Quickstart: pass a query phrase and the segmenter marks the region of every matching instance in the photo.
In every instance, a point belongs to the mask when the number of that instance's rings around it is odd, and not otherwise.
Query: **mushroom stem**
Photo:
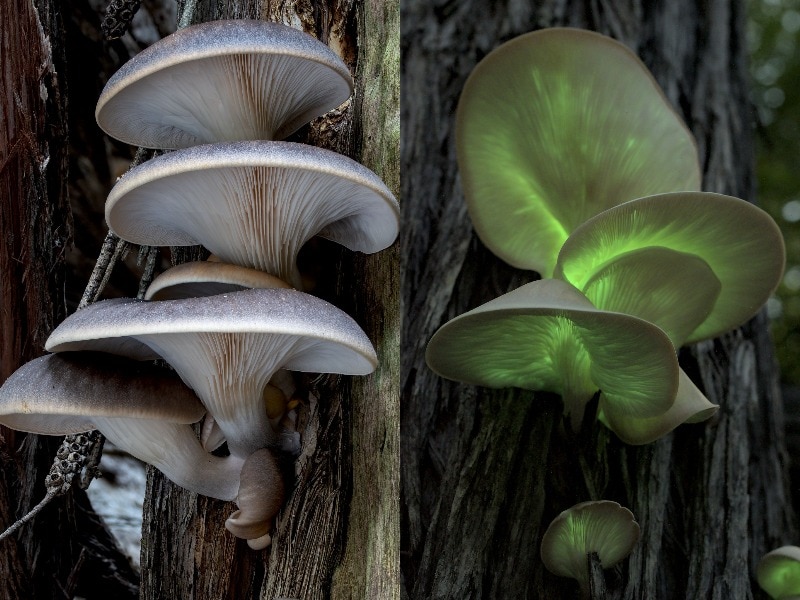
[[[97,418],[97,427],[110,441],[139,459],[154,466],[177,485],[206,496],[228,501],[236,499],[239,487],[240,474],[244,459],[238,456],[218,457],[205,451],[190,425],[151,420],[146,421],[134,419]]]

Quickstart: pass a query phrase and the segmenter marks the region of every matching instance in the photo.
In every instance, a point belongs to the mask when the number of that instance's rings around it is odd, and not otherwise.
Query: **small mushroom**
[[[213,295],[253,288],[290,288],[289,284],[262,271],[215,261],[195,261],[181,264],[168,269],[153,280],[147,290],[144,300],[170,300]]]
[[[390,246],[398,234],[399,206],[390,191],[373,172],[347,157],[319,148],[287,142],[239,142],[198,146],[157,157],[129,171],[111,190],[106,206],[106,219],[111,230],[124,239],[137,244],[161,246],[203,245],[224,262],[265,271],[300,288],[301,282],[296,263],[297,254],[303,244],[316,234],[357,251],[373,253]]]
[[[553,521],[543,535],[541,549],[541,558],[546,568],[556,575],[576,579],[579,584],[582,598],[589,599],[589,576],[588,555],[597,552],[602,567],[606,569],[616,565],[630,554],[639,539],[640,529],[631,511],[612,501],[602,500],[580,503],[560,513]]]
[[[478,235],[491,251],[513,266],[538,271],[544,278],[551,275],[559,249],[572,231],[591,216],[622,202],[660,192],[698,190],[701,182],[698,156],[694,139],[642,62],[625,46],[605,36],[584,30],[552,28],[522,35],[495,49],[476,66],[466,83],[459,102],[456,120],[456,139],[459,170],[468,209]]]
[[[48,435],[65,435],[98,429],[114,444],[141,460],[156,467],[173,482],[194,492],[225,500],[233,500],[237,493],[243,459],[236,457],[217,458],[203,449],[189,424],[198,421],[206,411],[195,394],[169,370],[100,353],[77,353],[70,355],[47,355],[26,363],[11,375],[0,389],[0,423],[17,430]]]
[[[371,374],[377,363],[374,348],[362,330],[349,316],[327,302],[295,290],[278,288],[248,290],[213,296],[158,302],[116,299],[97,302],[71,315],[54,330],[46,343],[47,349],[54,352],[89,350],[108,352],[142,360],[163,357],[195,392],[218,424],[232,454],[244,458],[264,447],[281,445],[280,432],[273,431],[263,401],[263,390],[278,369],[358,375]]]
[[[626,315],[598,310],[573,286],[558,280],[540,280],[521,287],[453,319],[438,330],[428,344],[426,359],[431,369],[445,378],[488,387],[513,387],[559,393],[564,401],[564,413],[570,417],[573,429],[577,430],[582,421],[585,407],[596,393],[601,390],[600,410],[640,418],[656,418],[666,413],[673,404],[678,389],[679,371],[673,346],[663,331],[651,323]]]
[[[95,117],[101,128],[111,136],[133,145],[151,148],[182,148],[209,142],[260,139],[283,139],[304,124],[343,103],[352,94],[353,82],[346,65],[327,46],[301,31],[281,24],[255,20],[230,20],[210,22],[187,27],[151,45],[125,64],[108,82],[98,101]]]
[[[236,501],[239,508],[226,520],[225,527],[237,537],[248,540],[248,544],[252,549],[259,550],[268,546],[271,542],[270,532],[273,519],[283,504],[284,492],[281,475],[275,459],[266,448],[253,453],[244,463],[241,473],[241,484]],[[280,485],[273,484],[281,481]]]
[[[669,332],[676,346],[711,338],[740,325],[755,314],[780,283],[785,263],[785,250],[780,230],[768,214],[744,200],[718,194],[699,192],[676,192],[635,199],[598,214],[575,229],[561,248],[554,274],[585,292],[598,308],[623,312],[651,321]]]
[[[759,586],[774,600],[795,600],[800,599],[800,548],[793,546],[784,546],[765,554],[757,564],[756,575]]]

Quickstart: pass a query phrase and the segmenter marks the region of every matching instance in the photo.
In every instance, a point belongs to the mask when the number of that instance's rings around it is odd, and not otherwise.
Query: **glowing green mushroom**
[[[541,558],[547,569],[556,575],[576,579],[579,584],[582,598],[589,599],[589,554],[596,553],[604,569],[614,566],[628,556],[639,539],[640,529],[631,511],[612,501],[603,500],[580,503],[560,513],[549,526],[542,539]]]
[[[497,48],[478,64],[466,83],[459,102],[456,127],[457,152],[461,179],[472,221],[480,238],[495,254],[513,266],[535,270],[550,277],[559,249],[572,231],[590,217],[623,201],[663,192],[700,189],[700,172],[695,141],[644,65],[628,48],[609,38],[589,31],[555,28],[523,35]]]
[[[428,345],[426,359],[431,369],[445,378],[493,388],[511,387],[559,393],[564,401],[564,413],[571,417],[573,429],[580,427],[586,404],[602,389],[599,403],[600,411],[613,416],[606,421],[613,430],[614,417],[654,419],[667,415],[674,404],[679,385],[679,370],[673,346],[664,332],[653,324],[631,316],[598,310],[573,286],[558,280],[541,280],[526,285],[474,309],[452,320],[438,330]],[[652,441],[650,431],[639,441],[634,426],[627,436],[633,444]]]
[[[780,282],[785,262],[785,251],[782,236],[775,222],[763,211],[744,200],[718,194],[698,192],[681,192],[650,196],[630,201],[596,215],[575,230],[560,250],[554,275],[576,286],[600,309],[623,312],[648,320],[666,330],[676,347],[716,336],[742,324],[759,310]]]
[[[793,546],[784,546],[770,552],[763,556],[757,567],[756,574],[759,586],[774,600],[795,600],[800,598],[800,548]]]

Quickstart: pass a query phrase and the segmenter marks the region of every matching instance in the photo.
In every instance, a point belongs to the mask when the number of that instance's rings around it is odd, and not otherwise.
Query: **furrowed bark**
[[[446,321],[536,277],[505,265],[477,241],[468,218],[456,170],[453,121],[460,88],[477,62],[500,43],[535,28],[564,25],[594,29],[619,39],[640,55],[697,137],[704,174],[703,189],[753,200],[752,117],[746,90],[745,5],[737,1],[650,3],[633,0],[548,0],[534,4],[508,0],[493,4],[490,12],[479,2],[437,3],[407,0],[402,29],[403,142],[401,159],[404,195],[402,292],[406,315],[402,336],[402,567],[404,591],[410,598],[573,598],[578,587],[545,571],[537,553],[545,527],[561,510],[596,493],[631,508],[642,527],[642,540],[623,568],[624,598],[763,598],[754,581],[755,564],[769,548],[796,541],[796,525],[789,498],[781,402],[765,316],[760,315],[738,331],[683,351],[680,360],[711,400],[722,407],[711,423],[683,427],[669,437],[642,448],[625,446],[599,425],[584,439],[573,439],[563,431],[560,400],[549,395],[484,389],[439,380],[424,364],[424,348],[434,331]]]

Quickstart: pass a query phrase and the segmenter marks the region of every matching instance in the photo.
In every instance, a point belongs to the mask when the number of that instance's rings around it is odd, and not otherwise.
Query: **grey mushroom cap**
[[[108,226],[120,237],[135,244],[162,246],[203,245],[224,262],[263,270],[299,287],[300,279],[296,264],[297,253],[305,242],[317,234],[353,250],[368,253],[380,251],[393,243],[399,231],[399,205],[389,190],[373,172],[349,158],[327,150],[296,143],[260,141],[202,145],[160,156],[133,169],[120,179],[109,194],[105,210]]]
[[[133,145],[155,148],[178,148],[218,141],[253,139],[283,139],[304,124],[343,103],[353,92],[353,82],[348,69],[339,57],[324,44],[304,32],[281,24],[255,20],[228,20],[205,23],[185,28],[157,42],[126,63],[107,83],[98,101],[96,113],[97,124],[111,136]]]
[[[263,390],[276,371],[281,368],[297,371],[365,375],[372,372],[377,364],[374,348],[360,327],[345,313],[321,299],[290,289],[254,289],[227,294],[162,302],[150,302],[122,299],[98,302],[73,314],[54,330],[46,344],[47,349],[54,352],[92,350],[119,354],[139,359],[163,357],[197,394],[224,434],[232,453],[244,458],[260,448],[277,444],[277,434],[271,429],[262,398]]]
[[[23,365],[0,387],[0,423],[17,430],[41,434],[62,435],[89,431],[96,428],[97,420],[103,418],[124,418],[139,419],[156,418],[178,423],[195,423],[206,411],[195,394],[171,371],[149,364],[100,353],[86,352],[67,355],[46,354]]]
[[[205,409],[193,392],[173,373],[165,369],[105,354],[82,352],[69,355],[48,355],[29,362],[12,374],[0,389],[0,423],[17,430],[50,435],[62,435],[98,429],[117,446],[158,469],[173,482],[192,491],[220,499],[231,500],[237,495],[243,459],[233,456],[222,458],[211,455],[203,449],[190,424],[202,418]]]
[[[149,286],[145,295],[145,300],[169,300],[214,295],[255,288],[290,288],[289,284],[273,276],[258,270],[218,262],[196,261],[181,264],[171,268],[157,276]]]

